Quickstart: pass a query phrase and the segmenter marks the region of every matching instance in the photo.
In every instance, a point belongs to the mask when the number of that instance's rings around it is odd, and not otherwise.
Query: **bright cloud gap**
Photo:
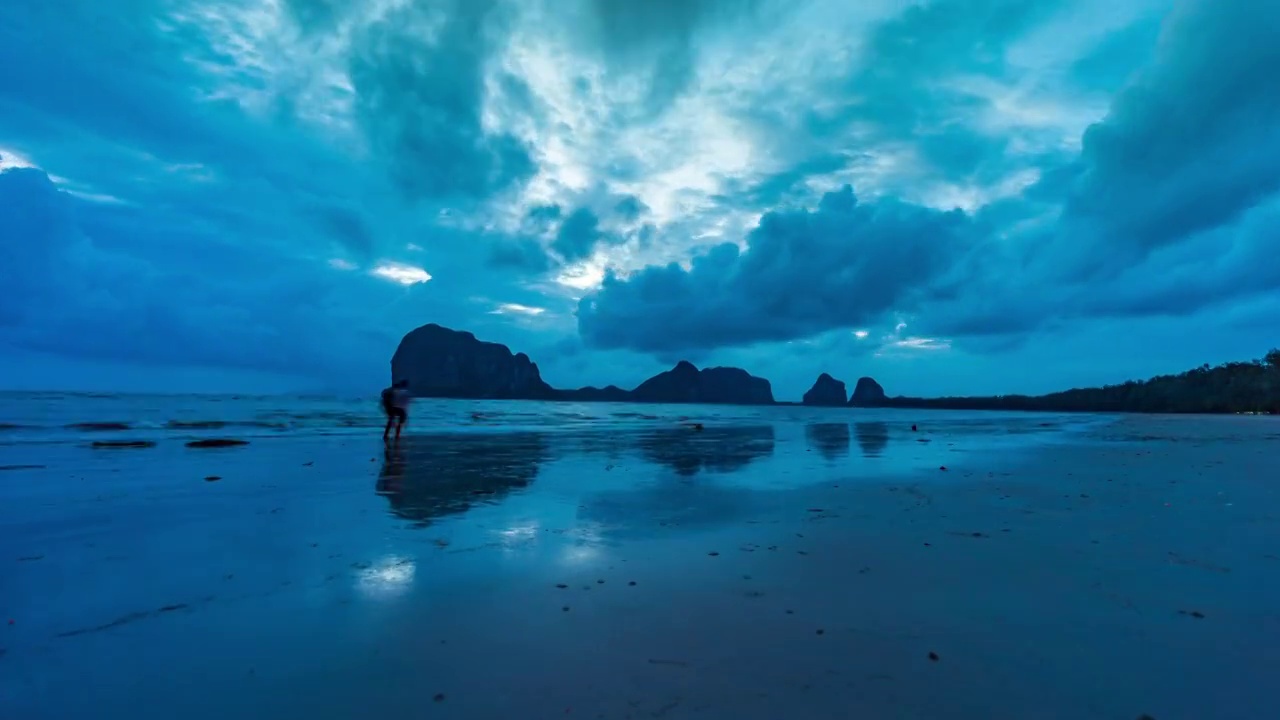
[[[425,283],[431,280],[432,276],[422,268],[398,263],[384,263],[375,267],[370,274],[407,286],[411,285]]]
[[[544,308],[524,305],[516,303],[504,303],[497,306],[490,314],[504,315],[511,314],[535,317],[543,314],[547,310]]]

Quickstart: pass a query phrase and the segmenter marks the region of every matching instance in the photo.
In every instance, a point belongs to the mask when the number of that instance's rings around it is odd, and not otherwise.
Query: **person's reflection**
[[[865,457],[872,458],[881,456],[889,441],[889,432],[887,424],[882,422],[864,422],[855,424],[855,432],[860,449]]]
[[[406,465],[400,443],[389,444],[384,447],[384,460],[375,489],[378,494],[385,495],[398,495],[402,491],[404,474]]]
[[[834,460],[848,455],[851,442],[851,434],[847,423],[811,423],[806,425],[805,430],[806,438],[810,446],[815,449],[827,460]]]
[[[641,433],[635,438],[642,455],[648,461],[666,466],[683,476],[692,476],[701,471],[727,473],[736,471],[756,460],[774,453],[775,435],[773,426],[706,428],[696,432],[691,429],[664,430]]]
[[[438,517],[464,512],[477,503],[495,502],[528,485],[537,477],[540,464],[550,459],[551,453],[545,438],[535,432],[469,435],[407,436],[397,445],[387,450],[374,491],[388,499],[391,513],[425,527]]]

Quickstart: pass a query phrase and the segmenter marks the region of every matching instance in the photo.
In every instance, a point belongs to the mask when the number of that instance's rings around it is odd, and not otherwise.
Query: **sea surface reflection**
[[[544,435],[536,433],[510,433],[439,436],[408,436],[385,450],[382,468],[376,483],[376,492],[388,499],[392,514],[420,525],[429,525],[433,519],[464,512],[478,502],[493,501],[529,485],[537,476],[540,465],[551,458],[551,446]]]
[[[848,423],[811,423],[805,426],[806,438],[811,448],[817,450],[825,459],[834,460],[847,456],[849,452],[851,437]]]
[[[599,458],[604,472],[635,459],[685,482],[699,474],[730,474],[774,453],[776,435],[772,425],[704,429],[693,427],[671,429],[572,435],[528,432],[481,434],[450,434],[409,436],[386,448],[374,491],[388,499],[391,514],[425,528],[438,518],[463,513],[478,504],[493,504],[530,486],[547,463],[572,457],[582,459]]]
[[[871,458],[881,457],[889,443],[889,427],[887,423],[881,422],[860,422],[855,424],[854,429],[858,444],[864,456]]]

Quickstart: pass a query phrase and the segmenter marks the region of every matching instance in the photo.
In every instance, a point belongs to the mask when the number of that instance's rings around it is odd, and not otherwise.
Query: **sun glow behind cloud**
[[[406,286],[428,282],[433,278],[428,272],[421,268],[409,265],[397,263],[384,263],[375,267],[370,273],[375,276],[395,282]]]
[[[535,317],[541,315],[546,312],[546,308],[523,305],[516,303],[502,303],[490,313],[501,315],[511,314]]]

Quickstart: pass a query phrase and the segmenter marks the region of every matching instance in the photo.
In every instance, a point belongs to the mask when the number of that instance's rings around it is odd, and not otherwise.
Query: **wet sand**
[[[994,428],[961,437],[895,424],[830,422],[653,433],[554,436],[534,433],[406,438],[400,452],[384,455],[375,438],[272,438],[229,449],[36,447],[0,450],[0,630],[0,709],[14,718],[499,718],[839,718],[1240,719],[1271,716],[1280,651],[1280,424],[1269,418],[1133,418],[1078,434],[1010,440]]]

